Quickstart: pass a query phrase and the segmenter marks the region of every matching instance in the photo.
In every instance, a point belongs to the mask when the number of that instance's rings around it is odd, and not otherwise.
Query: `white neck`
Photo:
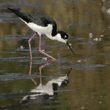
[[[56,40],[60,42],[66,43],[66,40],[62,39],[60,34],[58,33],[54,36],[53,36],[50,34],[46,34],[46,36],[52,40]]]
[[[48,38],[52,40],[56,40],[56,37],[51,35],[52,34],[47,34],[49,33],[45,34]]]

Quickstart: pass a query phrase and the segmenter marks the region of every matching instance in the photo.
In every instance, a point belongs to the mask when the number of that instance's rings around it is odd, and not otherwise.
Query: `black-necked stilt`
[[[64,43],[67,44],[70,49],[73,53],[74,55],[74,53],[68,42],[68,36],[65,32],[61,31],[57,31],[57,25],[55,21],[51,18],[48,16],[47,16],[43,13],[39,13],[35,16],[33,16],[33,15],[26,12],[21,12],[17,9],[9,8],[8,6],[9,11],[10,10],[18,16],[19,16],[22,21],[29,27],[34,31],[38,33],[39,35],[39,52],[43,54],[52,59],[52,61],[56,60],[56,59],[46,53],[41,50],[41,35],[44,34],[49,38],[52,40],[56,40]],[[32,60],[31,46],[31,42],[32,38],[35,38],[33,37],[37,34],[36,33],[28,40],[30,52],[31,61],[33,61]],[[49,65],[49,63],[46,63],[46,64],[42,66],[39,68],[40,74],[41,76],[41,70],[45,65]],[[33,62],[30,62],[30,70],[29,75],[31,75],[31,71],[32,63]],[[32,79],[35,84],[37,83]]]
[[[58,91],[58,87],[62,87],[60,88],[67,86],[67,85],[69,82],[69,81],[68,77],[72,69],[73,68],[71,68],[68,73],[64,76],[56,78],[51,79],[51,80],[44,85],[43,85],[40,83],[36,88],[31,90],[31,91],[29,92],[34,93],[36,94],[31,94],[24,96],[21,102],[23,102],[27,101],[31,99],[37,99],[39,95],[40,96],[44,96],[47,95],[52,97],[53,96],[58,94],[57,89]]]
[[[35,16],[33,16],[33,15],[26,12],[20,12],[19,10],[10,8],[8,6],[9,11],[10,10],[18,16],[19,16],[22,21],[29,27],[34,31],[38,33],[40,37],[40,41],[41,39],[41,35],[44,34],[49,38],[52,40],[56,40],[67,44],[71,51],[74,53],[68,42],[68,36],[65,32],[61,31],[57,31],[57,25],[55,21],[51,18],[50,17],[45,15],[46,14],[40,13],[39,13]],[[51,56],[45,53],[41,50],[41,42],[38,43],[40,43],[39,46],[39,51],[49,57],[53,59],[54,60],[56,59]],[[31,47],[30,42],[32,39],[36,34],[36,33],[29,39],[29,44],[30,46],[29,47],[31,51]],[[32,57],[31,58],[32,60]]]

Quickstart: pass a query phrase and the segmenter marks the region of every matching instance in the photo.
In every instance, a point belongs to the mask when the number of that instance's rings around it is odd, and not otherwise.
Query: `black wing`
[[[28,23],[31,22],[33,22],[33,16],[32,18],[31,14],[23,12],[21,12],[17,9],[13,9],[8,7],[6,7],[18,16]]]
[[[43,16],[41,17],[41,21],[42,21],[44,26],[48,26],[46,25],[51,24],[53,25],[52,33],[52,36],[55,36],[56,35],[57,25],[55,21],[51,18],[45,15],[45,17]]]
[[[37,13],[36,15],[27,13],[28,12],[21,12],[17,9],[6,7],[18,16],[28,23],[31,22],[32,22],[38,25],[46,27],[44,26],[48,26],[48,24],[52,24],[53,26],[52,32],[52,36],[56,35],[57,26],[55,21],[51,18],[43,13]]]

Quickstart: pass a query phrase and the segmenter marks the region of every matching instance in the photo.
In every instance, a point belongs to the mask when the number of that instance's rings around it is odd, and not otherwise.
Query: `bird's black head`
[[[61,88],[67,86],[67,85],[69,82],[68,78],[67,80],[66,78],[61,84],[60,86]]]
[[[58,42],[59,41],[67,44],[69,48],[72,52],[74,54],[75,54],[70,46],[68,42],[68,36],[65,32],[61,31],[57,31],[58,36],[57,37]]]
[[[57,32],[61,34],[61,38],[66,39],[68,39],[68,35],[64,32],[63,31],[59,31]]]
[[[68,36],[65,32],[61,31],[57,31],[57,33],[59,33],[61,37],[62,41],[62,42],[66,43],[68,39]]]

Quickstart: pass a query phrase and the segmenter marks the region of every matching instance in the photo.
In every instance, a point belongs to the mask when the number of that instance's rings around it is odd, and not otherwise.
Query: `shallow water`
[[[109,84],[110,82],[110,73],[109,69],[110,65],[109,63],[110,59],[109,35],[110,37],[110,15],[108,10],[110,2],[109,0],[105,2],[103,7],[101,1],[87,0],[80,0],[76,1],[72,0],[58,0],[50,1],[52,0],[44,1],[42,0],[38,1],[28,0],[22,1],[24,0],[16,1],[6,0],[0,2],[0,65],[0,109],[21,110],[34,110],[47,109],[54,110],[52,109],[60,110],[58,109],[69,110],[79,110],[83,109],[88,110],[110,110],[110,98],[109,100],[110,92],[109,94],[110,88]],[[28,39],[35,33],[30,29],[14,14],[7,10],[6,6],[11,7],[20,7],[22,11],[33,13],[35,9],[38,11],[42,11],[54,19],[57,23],[57,29],[65,31],[69,36],[69,42],[72,48],[75,53],[75,55],[72,54],[68,47],[64,44],[56,41],[52,41],[43,35],[42,38],[42,50],[56,58],[56,61],[51,61],[51,59],[40,53],[38,49],[39,41],[39,37],[40,36],[36,35],[31,42],[33,59],[32,62],[32,68],[31,75],[29,75],[30,65],[30,56],[28,44]],[[58,93],[55,97],[45,96],[41,96],[36,98],[36,100],[31,100],[25,103],[20,103],[23,97],[29,94],[31,90],[39,86],[40,82],[39,67],[47,62],[51,63],[42,69],[42,75],[41,77],[43,86],[53,79],[59,78],[66,75],[71,68],[72,69],[68,77],[69,83],[65,87],[61,88],[58,87],[57,93]],[[37,85],[33,84],[32,78],[36,81]]]

